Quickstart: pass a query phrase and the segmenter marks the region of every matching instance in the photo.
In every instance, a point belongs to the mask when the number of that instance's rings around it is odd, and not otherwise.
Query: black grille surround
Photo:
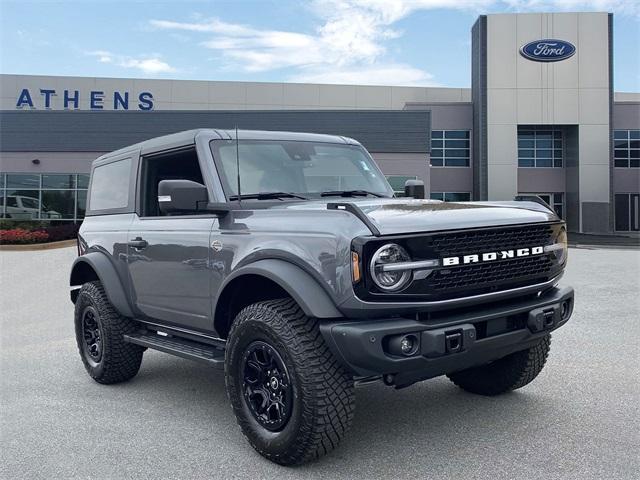
[[[560,274],[565,264],[559,264],[554,253],[548,253],[452,266],[435,268],[423,279],[414,279],[402,291],[390,293],[380,291],[372,281],[369,263],[376,250],[386,243],[397,243],[403,246],[414,261],[496,252],[546,246],[553,244],[564,226],[562,222],[483,228],[420,234],[361,238],[352,246],[362,256],[365,280],[354,286],[355,294],[364,301],[440,301],[512,289],[548,281]]]

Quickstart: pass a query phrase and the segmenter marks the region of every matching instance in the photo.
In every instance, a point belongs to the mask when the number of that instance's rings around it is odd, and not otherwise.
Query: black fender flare
[[[88,265],[96,274],[102,285],[109,300],[115,309],[123,316],[130,317],[134,316],[124,288],[115,268],[106,254],[100,252],[94,251],[78,257],[74,262],[71,270],[70,279],[70,287],[81,285],[76,279],[82,264]],[[72,291],[72,301],[75,301],[74,295]]]
[[[294,264],[280,259],[262,259],[238,268],[227,277],[218,292],[214,304],[214,312],[218,312],[218,301],[229,284],[234,280],[244,275],[256,275],[264,277],[276,283],[294,299],[307,316],[318,318],[342,318],[343,316],[330,296],[312,276],[301,268]]]

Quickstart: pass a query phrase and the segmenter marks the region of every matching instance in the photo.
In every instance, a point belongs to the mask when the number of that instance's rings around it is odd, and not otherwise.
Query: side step
[[[124,335],[124,340],[128,342],[178,356],[184,358],[208,364],[222,367],[224,362],[224,351],[211,345],[206,344],[174,336],[166,336],[160,335],[152,331],[141,332]]]

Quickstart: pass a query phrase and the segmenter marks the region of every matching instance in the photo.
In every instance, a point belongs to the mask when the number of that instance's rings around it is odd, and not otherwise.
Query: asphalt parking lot
[[[103,386],[91,381],[84,371],[75,346],[71,304],[68,297],[67,274],[75,252],[73,248],[37,252],[0,252],[1,418],[0,478],[155,478],[416,478],[497,479],[638,478],[640,433],[640,347],[640,250],[571,249],[568,271],[563,282],[576,288],[576,310],[571,322],[554,334],[549,362],[539,378],[524,389],[495,399],[466,394],[441,377],[400,391],[378,384],[358,388],[356,417],[353,428],[338,450],[317,462],[297,468],[285,468],[270,463],[253,451],[241,435],[226,398],[222,373],[205,366],[147,350],[139,375],[127,384]]]

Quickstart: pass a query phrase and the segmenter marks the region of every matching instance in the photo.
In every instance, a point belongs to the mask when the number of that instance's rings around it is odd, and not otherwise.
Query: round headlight
[[[410,261],[410,256],[404,248],[396,244],[386,244],[378,249],[373,256],[370,265],[372,279],[378,288],[385,291],[395,291],[400,289],[406,285],[411,278],[411,270],[383,270],[384,265]]]
[[[556,256],[559,263],[563,263],[567,260],[568,252],[568,240],[566,231],[563,229],[558,236],[555,243],[562,245],[561,249],[556,252]]]

